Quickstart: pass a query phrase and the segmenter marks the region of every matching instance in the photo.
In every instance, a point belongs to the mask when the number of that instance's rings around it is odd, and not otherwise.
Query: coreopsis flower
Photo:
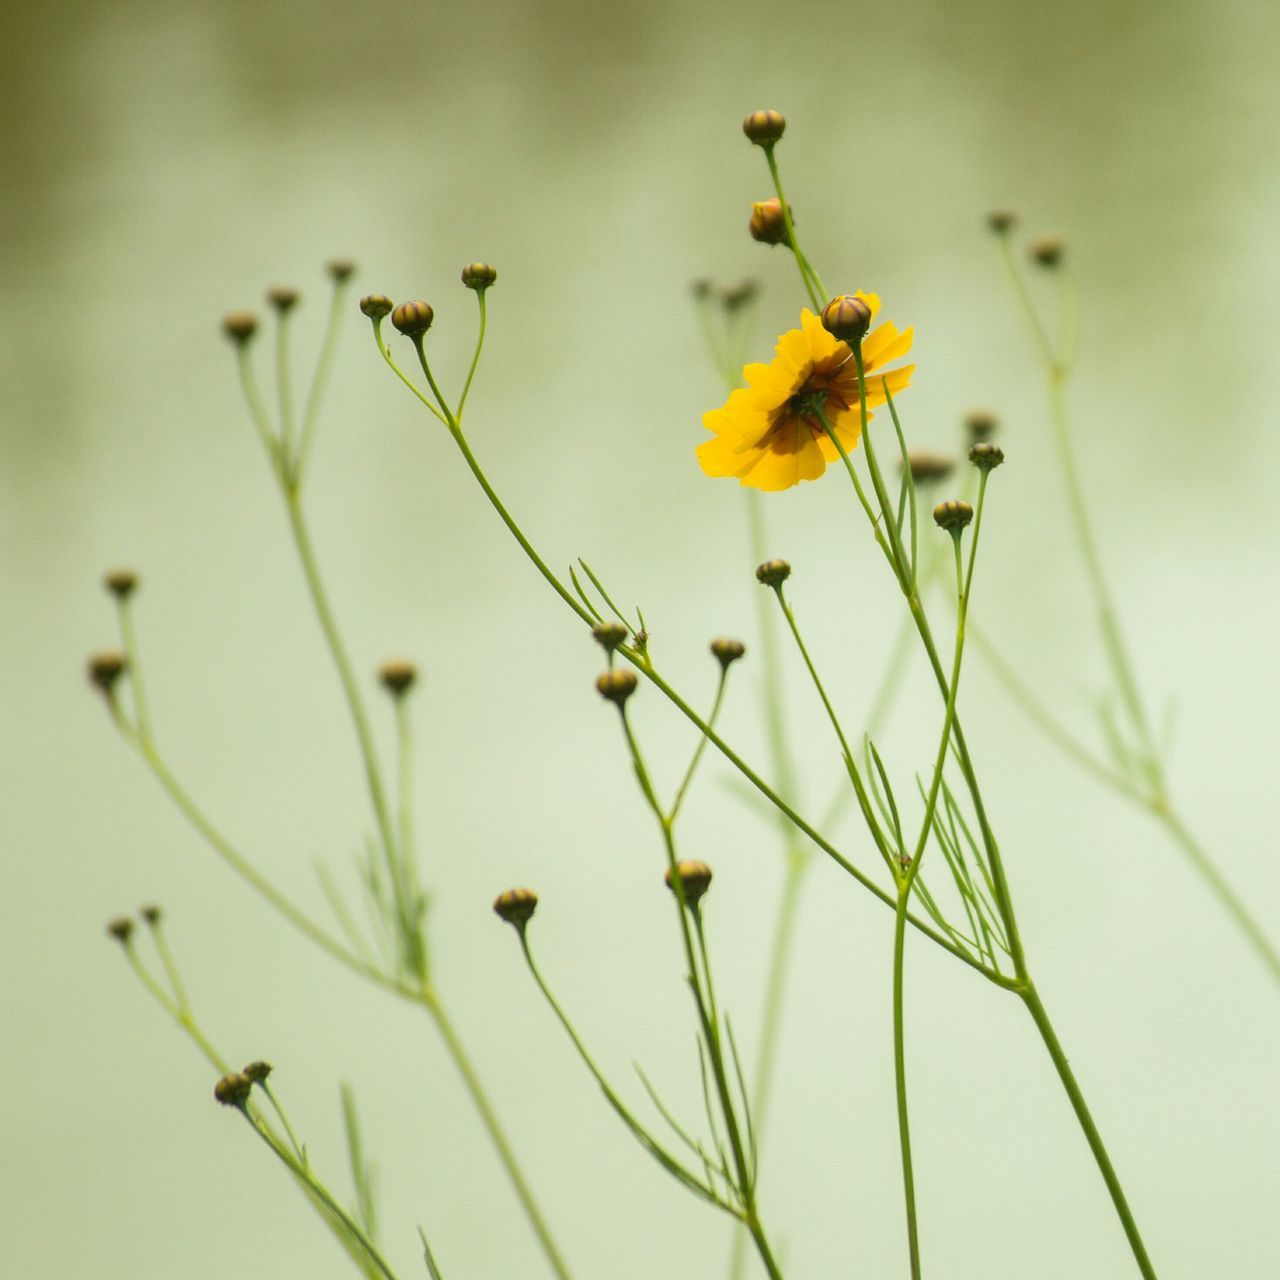
[[[840,457],[822,422],[824,416],[847,453],[856,447],[862,429],[857,367],[851,348],[828,332],[818,317],[805,308],[800,327],[780,336],[772,362],[747,365],[742,372],[746,386],[733,391],[723,407],[703,415],[703,425],[714,435],[697,448],[700,465],[707,475],[738,478],[743,485],[766,491],[778,491],[821,476],[829,463]],[[885,403],[884,381],[893,396],[908,385],[914,366],[903,366],[885,373],[885,367],[911,349],[914,329],[900,330],[890,321],[871,330],[862,341],[867,408]],[[874,318],[881,304],[877,295],[858,292],[855,296],[866,302]]]

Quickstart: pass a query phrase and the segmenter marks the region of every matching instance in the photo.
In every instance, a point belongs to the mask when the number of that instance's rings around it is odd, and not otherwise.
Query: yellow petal
[[[900,332],[892,321],[888,321],[867,335],[863,342],[864,367],[869,372],[894,360],[905,354],[911,347],[915,331],[912,327]]]

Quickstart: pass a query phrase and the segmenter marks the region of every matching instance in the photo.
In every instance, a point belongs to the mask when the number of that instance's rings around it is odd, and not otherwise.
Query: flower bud
[[[117,649],[99,651],[91,655],[87,665],[90,682],[104,693],[110,696],[116,683],[124,672],[126,665],[125,655]]]
[[[933,518],[939,527],[950,532],[954,532],[964,529],[972,521],[974,513],[970,504],[962,500],[948,500],[940,503],[933,509]]]
[[[355,271],[355,264],[352,260],[343,258],[334,258],[327,263],[325,268],[327,273],[336,284],[344,283],[351,278]]]
[[[300,298],[299,292],[294,288],[286,286],[276,286],[269,289],[266,296],[269,302],[276,310],[282,314],[292,309],[298,302]]]
[[[140,908],[139,913],[141,917],[149,926],[153,928],[159,925],[162,917],[161,907],[153,904],[148,904]]]
[[[704,862],[693,860],[681,860],[676,865],[682,887],[684,899],[687,906],[694,907],[708,890],[712,877],[712,871]],[[664,881],[670,890],[675,892],[671,867],[664,874]]]
[[[988,439],[996,431],[998,424],[998,419],[992,411],[986,409],[976,408],[969,411],[965,417],[965,426],[972,442]]]
[[[992,232],[998,235],[1006,235],[1017,222],[1017,216],[1010,210],[994,210],[989,212],[986,219],[988,227]]]
[[[954,460],[946,455],[922,449],[908,451],[907,461],[913,481],[918,485],[940,481],[950,475],[954,468]]]
[[[858,340],[868,332],[872,317],[870,306],[860,298],[846,294],[832,299],[822,311],[821,320],[824,327],[834,336],[842,341],[851,342]]]
[[[758,110],[751,113],[744,119],[742,127],[745,135],[753,144],[770,149],[783,135],[786,125],[785,116],[774,110]]]
[[[384,661],[378,669],[378,677],[383,686],[397,699],[409,691],[417,680],[417,667],[411,660],[395,658]]]
[[[263,1083],[271,1073],[272,1069],[271,1065],[263,1061],[258,1060],[247,1064],[240,1073],[252,1083]]]
[[[700,302],[708,300],[712,295],[714,287],[711,280],[704,277],[693,280],[690,284],[690,291],[695,300]]]
[[[627,640],[629,632],[625,625],[615,620],[606,620],[595,624],[592,628],[592,637],[610,654]]]
[[[719,662],[722,668],[727,670],[730,665],[744,656],[746,649],[744,643],[734,638],[720,637],[712,640],[709,647],[712,654]]]
[[[482,262],[472,262],[462,269],[461,280],[467,288],[479,291],[483,291],[495,283],[497,274],[495,269],[492,265]]]
[[[104,575],[103,582],[106,589],[113,595],[122,600],[131,595],[138,585],[138,576],[134,570],[126,568],[118,568],[107,571]]]
[[[106,925],[106,932],[122,944],[128,944],[135,927],[133,921],[127,917],[112,918]]]
[[[788,234],[786,220],[780,200],[775,197],[766,200],[753,203],[751,216],[749,222],[749,232],[755,240],[769,245],[788,244]],[[791,213],[790,206],[787,213]]]
[[[595,683],[597,690],[603,698],[616,704],[621,708],[629,697],[635,692],[637,685],[637,677],[631,669],[624,667],[614,667],[600,674]]]
[[[238,1072],[225,1075],[217,1081],[214,1091],[215,1099],[224,1106],[234,1106],[243,1108],[251,1093],[253,1080],[243,1073]]]
[[[228,313],[223,317],[222,328],[225,335],[239,345],[247,343],[255,334],[258,324],[258,318],[254,313],[246,310],[237,310]]]
[[[434,318],[433,308],[425,301],[412,301],[401,304],[394,309],[391,315],[392,324],[400,333],[413,337],[421,336],[430,328]]]
[[[759,565],[755,571],[757,579],[763,585],[774,588],[778,587],[790,576],[791,567],[787,561],[780,559],[771,559]]]
[[[359,305],[361,312],[367,317],[374,320],[381,320],[393,311],[394,305],[391,299],[383,294],[370,294],[362,298]]]
[[[1045,234],[1035,238],[1028,247],[1029,256],[1036,264],[1048,268],[1055,268],[1060,264],[1065,250],[1065,242],[1061,236],[1054,234]]]
[[[1003,463],[1004,459],[1003,450],[998,446],[989,442],[980,442],[973,445],[969,453],[969,457],[971,462],[985,472],[989,472]]]
[[[522,931],[536,910],[538,903],[538,896],[533,890],[526,888],[509,889],[497,896],[493,904],[494,911],[502,920]]]

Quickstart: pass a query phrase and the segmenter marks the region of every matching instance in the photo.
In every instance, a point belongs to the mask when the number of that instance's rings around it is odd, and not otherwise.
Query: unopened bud
[[[394,309],[391,315],[392,325],[405,336],[415,337],[422,335],[430,328],[434,318],[433,308],[424,301],[409,301],[401,304]]]
[[[393,311],[395,305],[390,298],[383,294],[370,294],[362,298],[359,305],[361,312],[367,317],[374,320],[381,320]]]
[[[1036,237],[1028,247],[1028,253],[1032,260],[1039,265],[1048,268],[1057,267],[1061,262],[1065,249],[1065,242],[1061,236],[1054,234],[1047,234]]]
[[[624,624],[615,620],[606,620],[595,624],[592,628],[592,635],[596,642],[610,654],[625,642],[629,634],[628,629]]]
[[[844,294],[832,299],[823,310],[821,318],[823,326],[834,336],[842,341],[853,342],[864,336],[869,329],[872,317],[870,306],[863,300],[853,295]]]
[[[781,201],[774,197],[763,201],[754,202],[748,226],[753,239],[769,245],[785,244],[789,241],[786,216],[783,212]],[[793,213],[788,206],[787,213]]]
[[[637,685],[637,677],[631,669],[624,667],[614,667],[600,674],[597,678],[595,684],[597,690],[603,698],[616,704],[621,708],[629,697],[635,692]]]
[[[772,147],[783,135],[786,125],[785,117],[777,110],[758,110],[751,113],[744,119],[742,127],[745,135],[753,144],[767,148]]]
[[[271,1064],[259,1060],[247,1064],[243,1069],[241,1074],[253,1083],[261,1083],[266,1080],[272,1070]]]
[[[978,408],[969,411],[965,417],[965,426],[969,435],[971,442],[975,442],[987,439],[996,432],[998,424],[997,416],[990,410]]]
[[[948,500],[938,504],[933,511],[933,518],[940,528],[952,532],[962,530],[971,523],[974,513],[970,504],[962,500]]]
[[[712,880],[712,871],[704,862],[693,860],[681,860],[675,866],[679,875],[686,906],[694,907],[706,893]],[[664,880],[668,887],[675,892],[671,867],[664,874]]]
[[[242,1108],[249,1098],[252,1089],[253,1081],[242,1072],[227,1074],[217,1081],[214,1091],[215,1099],[224,1106],[234,1106]]]
[[[479,291],[483,291],[495,283],[497,275],[496,270],[492,265],[482,262],[473,262],[464,267],[461,273],[461,280],[467,288]]]
[[[91,655],[86,666],[91,683],[107,695],[111,694],[115,685],[125,670],[126,662],[124,654],[118,650],[111,649],[97,652]]]
[[[913,481],[918,485],[940,481],[950,475],[954,468],[954,459],[946,455],[922,449],[908,451],[907,461]]]
[[[286,286],[276,286],[269,289],[266,296],[270,304],[281,313],[285,313],[297,305],[300,295],[297,289]]]
[[[138,576],[134,570],[125,568],[108,570],[104,575],[103,584],[108,591],[119,599],[124,599],[131,595],[138,585]]]
[[[705,301],[711,297],[714,287],[711,280],[704,278],[697,278],[690,283],[690,290],[696,301]]]
[[[711,652],[719,662],[723,669],[727,670],[730,665],[744,656],[746,649],[744,643],[734,638],[720,637],[712,640],[709,647]]]
[[[111,919],[106,926],[107,933],[122,944],[128,944],[134,931],[135,926],[130,918],[121,916]]]
[[[771,559],[760,564],[755,572],[758,581],[765,586],[776,588],[782,584],[791,574],[791,567],[787,561],[780,559]]]
[[[258,318],[254,313],[246,310],[238,310],[227,313],[223,318],[222,327],[224,334],[239,345],[243,345],[251,339],[255,333],[258,326]]]
[[[389,659],[382,663],[378,670],[378,676],[381,683],[394,697],[399,698],[409,691],[417,680],[417,667],[410,659]]]
[[[1010,210],[994,210],[987,214],[986,220],[989,229],[997,235],[1006,235],[1017,222],[1017,216]]]
[[[355,264],[352,260],[343,258],[333,258],[326,265],[326,272],[336,284],[344,283],[351,278],[355,271]]]
[[[139,913],[141,917],[149,926],[154,928],[159,925],[162,917],[162,912],[159,906],[152,904],[148,904],[140,908]]]
[[[969,453],[970,461],[982,470],[988,472],[1002,464],[1004,460],[1003,450],[999,446],[989,442],[980,442],[973,445]]]
[[[497,896],[493,904],[494,911],[502,920],[522,931],[536,910],[538,903],[538,895],[533,890],[526,888],[509,889]]]

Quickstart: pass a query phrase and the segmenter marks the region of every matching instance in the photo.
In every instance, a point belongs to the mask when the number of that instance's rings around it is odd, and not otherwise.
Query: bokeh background
[[[781,155],[806,246],[832,286],[877,288],[897,322],[916,324],[919,375],[902,408],[915,441],[952,449],[970,404],[998,409],[1010,462],[995,478],[975,610],[1021,668],[1084,733],[1104,674],[1084,582],[1071,548],[1033,354],[982,220],[997,204],[1067,236],[1084,319],[1074,425],[1110,569],[1152,705],[1177,705],[1173,779],[1189,820],[1279,936],[1274,387],[1280,11],[1271,3],[738,3],[124,1],[3,6],[3,411],[0,468],[3,865],[0,1270],[32,1277],[340,1276],[350,1269],[279,1168],[211,1098],[212,1074],[134,981],[101,927],[107,916],[158,900],[205,1027],[233,1061],[266,1056],[319,1168],[346,1187],[336,1082],[355,1084],[381,1175],[387,1251],[405,1276],[420,1273],[414,1225],[425,1226],[449,1280],[547,1273],[474,1115],[426,1020],[318,956],[217,864],[118,740],[82,676],[84,654],[114,638],[101,570],[135,564],[150,691],[163,742],[187,784],[267,873],[321,913],[312,859],[344,869],[369,824],[353,740],[217,321],[276,282],[301,286],[297,366],[308,369],[324,310],[326,257],[355,257],[358,288],[433,300],[438,368],[456,386],[473,338],[473,303],[456,278],[472,257],[498,264],[486,361],[470,407],[472,441],[501,491],[555,565],[584,554],[649,619],[657,653],[683,687],[709,694],[711,634],[754,636],[754,586],[741,492],[693,465],[701,412],[721,397],[687,294],[692,277],[762,280],[756,353],[793,322],[801,298],[788,260],[746,238],[748,201],[769,194],[763,164],[738,131],[747,110],[775,105],[791,120]],[[446,438],[387,375],[352,308],[322,426],[309,502],[330,587],[361,670],[398,651],[418,658],[419,801],[440,989],[482,1067],[579,1278],[722,1275],[730,1227],[667,1180],[619,1129],[533,989],[490,898],[513,882],[541,890],[537,938],[544,968],[608,1070],[633,1093],[636,1059],[691,1119],[699,1110],[692,1028],[658,845],[631,779],[612,713],[590,689],[600,657],[485,508]],[[1099,790],[1027,727],[977,660],[963,699],[1037,972],[1163,1277],[1270,1276],[1280,1255],[1279,993],[1180,858],[1144,817]],[[931,1275],[1000,1280],[1133,1275],[1122,1234],[1046,1057],[1021,1007],[911,938],[909,1047],[924,1255]],[[890,915],[828,864],[809,874],[760,1196],[792,1276],[905,1274],[890,1058]],[[835,477],[770,499],[771,547],[796,565],[794,600],[836,695],[858,722],[895,633],[896,603],[844,485]],[[721,992],[744,1044],[754,1044],[781,861],[773,832],[735,801],[712,758],[688,811],[685,845],[717,868],[710,912]],[[930,757],[937,703],[917,664],[883,745],[904,781]],[[788,663],[807,809],[824,803],[839,766],[808,690]],[[654,694],[640,695],[636,721],[659,778],[676,777],[691,736]],[[744,667],[725,724],[750,758],[763,758],[754,672]],[[840,843],[869,866],[867,840],[847,821]]]

